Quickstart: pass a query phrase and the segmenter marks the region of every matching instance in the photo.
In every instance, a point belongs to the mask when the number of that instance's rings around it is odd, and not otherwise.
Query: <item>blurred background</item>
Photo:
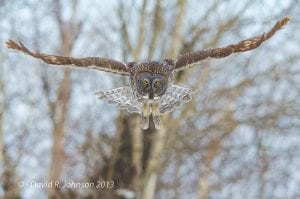
[[[187,0],[166,1],[158,0],[113,0],[109,1],[83,0],[0,0],[0,198],[12,199],[51,198],[173,198],[181,199],[266,198],[300,198],[300,13],[300,4],[298,0],[279,1],[239,0],[210,1]],[[95,56],[112,58],[125,61],[143,61],[167,58],[175,58],[182,53],[209,47],[221,47],[268,31],[276,21],[287,15],[292,17],[291,23],[256,50],[231,56],[227,58],[205,62],[186,71],[177,73],[175,84],[199,89],[190,103],[163,117],[164,128],[157,132],[153,127],[144,132],[139,126],[139,117],[118,110],[115,106],[106,104],[93,94],[98,91],[128,84],[128,79],[117,75],[91,70],[73,70],[50,66],[19,53],[13,53],[4,47],[5,39],[21,40],[31,49],[50,54],[71,55],[76,57]],[[43,183],[52,181],[91,183],[105,182],[114,183],[112,187],[85,187],[43,188],[33,186],[32,182]]]

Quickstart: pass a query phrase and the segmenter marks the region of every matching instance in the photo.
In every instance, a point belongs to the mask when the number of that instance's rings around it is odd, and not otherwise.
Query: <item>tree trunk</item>
[[[65,159],[64,154],[64,140],[65,136],[64,133],[64,129],[67,117],[68,109],[69,105],[70,87],[70,77],[69,70],[68,72],[67,69],[64,71],[64,75],[63,80],[58,91],[58,99],[57,99],[55,107],[56,107],[55,112],[54,124],[53,137],[52,156],[49,173],[49,182],[57,181],[61,179],[60,178],[63,168],[64,160]],[[53,189],[49,189],[49,198],[54,198],[58,195],[56,194],[57,190]]]
[[[53,126],[54,126],[53,133],[52,160],[51,160],[49,174],[49,181],[56,181],[60,180],[63,169],[65,158],[64,150],[65,128],[69,106],[71,85],[70,78],[70,73],[69,69],[64,69],[63,79],[61,83],[57,92],[57,98],[54,104]],[[78,27],[78,25],[74,19],[76,13],[77,5],[77,1],[72,1],[72,14],[69,22],[64,22],[62,16],[63,10],[59,1],[57,0],[53,0],[53,4],[56,10],[55,14],[55,18],[59,28],[60,37],[61,41],[61,46],[60,50],[63,55],[69,56],[75,41],[79,33],[80,29],[75,31],[74,27]],[[58,198],[60,192],[55,188],[50,188],[48,194],[48,198]]]
[[[149,158],[147,162],[147,166],[145,171],[144,172],[144,177],[142,191],[142,198],[145,199],[151,199],[155,198],[155,194],[157,181],[157,178],[160,167],[161,160],[160,155],[162,154],[164,145],[165,144],[166,130],[163,126],[159,131],[155,132],[153,141],[152,142],[151,150],[149,156]]]
[[[1,94],[0,101],[1,99],[0,106],[0,180],[4,193],[4,199],[17,199],[21,198],[20,195],[19,183],[17,182],[16,175],[16,167],[15,163],[11,160],[8,153],[7,152],[7,146],[5,145],[4,138],[4,131],[3,126],[4,112],[6,111],[7,107],[7,100],[5,91],[4,76],[2,57],[0,53],[0,96]]]

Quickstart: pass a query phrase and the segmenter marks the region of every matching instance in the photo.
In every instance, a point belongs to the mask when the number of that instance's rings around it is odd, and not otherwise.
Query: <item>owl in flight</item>
[[[280,29],[289,22],[290,18],[286,17],[277,22],[271,30],[260,35],[243,41],[220,48],[211,48],[188,53],[181,55],[176,60],[168,59],[157,61],[149,61],[141,63],[131,62],[126,63],[106,58],[93,57],[79,58],[68,57],[44,54],[37,52],[33,52],[24,46],[21,42],[17,43],[11,40],[6,41],[7,47],[14,50],[20,51],[35,58],[40,59],[44,62],[53,65],[68,65],[73,67],[95,69],[108,72],[129,76],[129,85],[102,91],[96,93],[100,99],[104,99],[110,103],[116,103],[120,108],[132,113],[137,113],[141,115],[141,128],[145,129],[149,128],[149,116],[152,115],[155,128],[159,129],[162,124],[161,119],[161,115],[171,111],[185,103],[191,100],[191,96],[195,93],[194,89],[178,86],[173,84],[174,74],[176,72],[188,68],[193,65],[198,64],[204,60],[215,58],[222,58],[235,53],[247,51],[257,48],[263,42],[270,38]]]

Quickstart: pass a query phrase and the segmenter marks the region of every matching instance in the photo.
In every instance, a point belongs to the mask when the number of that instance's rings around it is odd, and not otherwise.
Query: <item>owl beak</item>
[[[149,93],[149,99],[154,99],[154,92],[152,88]]]

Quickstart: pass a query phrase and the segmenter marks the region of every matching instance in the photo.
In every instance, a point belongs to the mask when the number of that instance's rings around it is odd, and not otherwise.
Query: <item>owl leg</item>
[[[150,112],[150,108],[149,104],[145,103],[144,103],[142,107],[141,122],[141,128],[144,129],[148,129],[149,127],[149,120]]]
[[[160,113],[159,104],[152,104],[152,111],[153,121],[156,129],[160,129],[162,125],[161,116],[160,116],[161,114]]]

